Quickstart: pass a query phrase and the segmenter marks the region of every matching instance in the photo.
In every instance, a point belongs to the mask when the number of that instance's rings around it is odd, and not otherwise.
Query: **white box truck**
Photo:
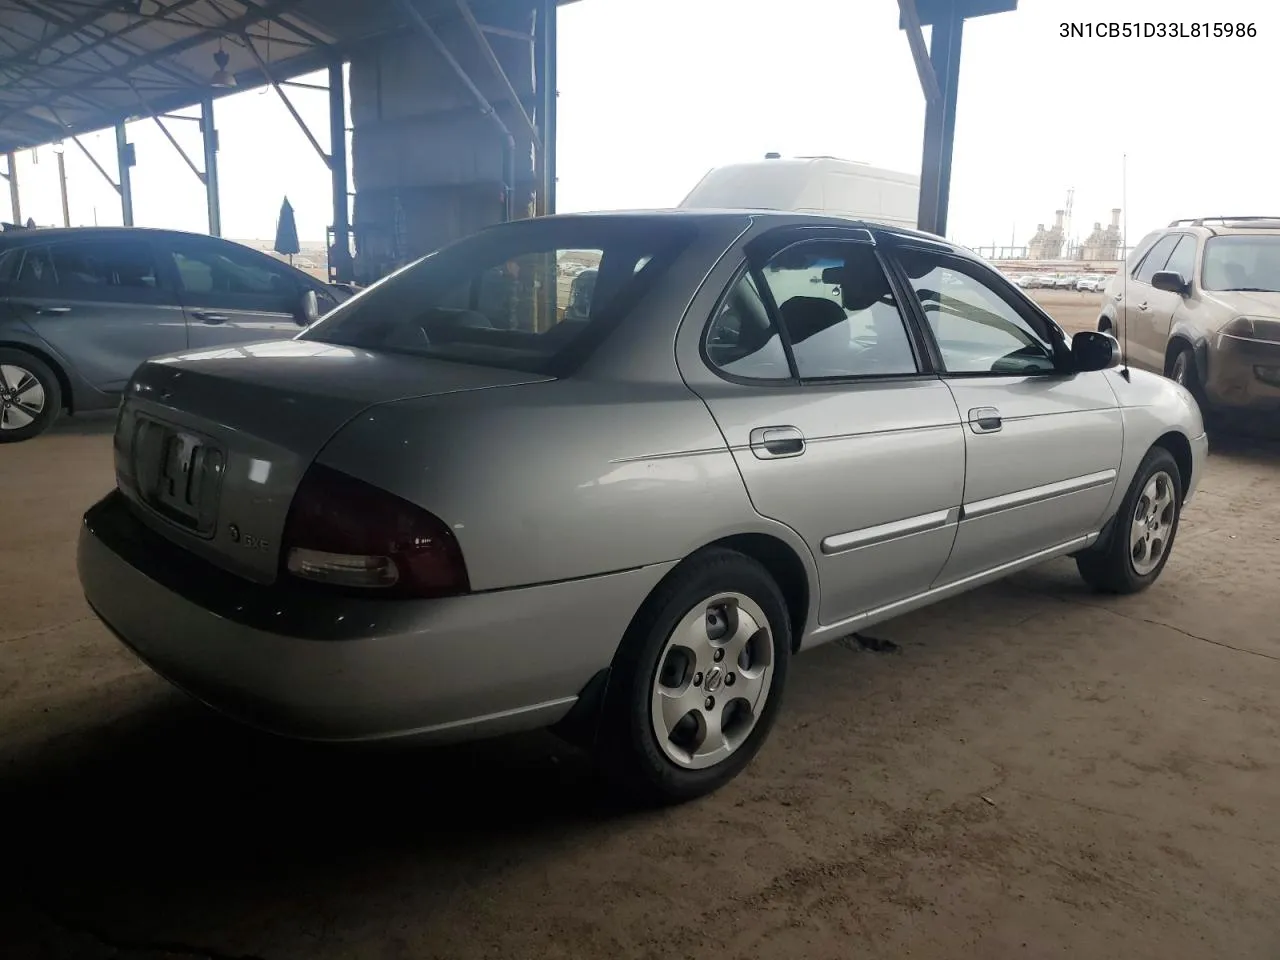
[[[764,161],[733,164],[714,168],[706,174],[680,204],[680,208],[781,210],[846,217],[915,229],[917,220],[920,186],[919,176],[870,166],[864,163],[828,157],[805,157],[785,159],[771,153]]]

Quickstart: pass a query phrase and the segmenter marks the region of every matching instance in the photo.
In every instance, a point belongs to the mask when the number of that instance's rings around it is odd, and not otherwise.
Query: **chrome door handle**
[[[794,426],[771,426],[752,429],[750,433],[750,446],[753,453],[758,459],[779,459],[799,456],[805,452],[806,444],[802,432]]]
[[[194,311],[193,315],[204,323],[214,325],[224,323],[228,321],[230,317],[224,314],[210,311]]]
[[[968,414],[968,422],[972,431],[979,434],[999,432],[1002,428],[1002,416],[996,407],[980,407],[971,409]]]

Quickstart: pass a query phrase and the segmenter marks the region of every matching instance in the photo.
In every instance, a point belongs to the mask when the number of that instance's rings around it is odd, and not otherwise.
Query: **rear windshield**
[[[628,313],[692,239],[692,227],[684,222],[620,217],[567,217],[516,222],[493,227],[451,245],[400,270],[338,307],[302,334],[301,339],[542,373],[557,373],[573,363]]]

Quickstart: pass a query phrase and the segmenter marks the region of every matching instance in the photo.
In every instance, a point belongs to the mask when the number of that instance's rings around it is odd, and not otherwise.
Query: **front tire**
[[[1109,539],[1103,548],[1082,553],[1076,557],[1077,567],[1084,581],[1097,591],[1115,594],[1132,594],[1146,589],[1158,579],[1166,564],[1173,547],[1180,519],[1183,483],[1176,461],[1168,449],[1153,446],[1142,462],[1116,516]]]
[[[0,443],[25,441],[41,434],[51,426],[61,411],[62,401],[60,384],[54,372],[40,358],[21,350],[0,347]]]
[[[786,681],[792,642],[788,610],[777,584],[761,564],[737,552],[713,548],[690,558],[650,595],[635,617],[615,657],[605,701],[597,758],[605,772],[632,797],[651,804],[680,803],[713,792],[738,775],[750,762],[767,737],[777,714]]]
[[[1194,353],[1190,346],[1182,346],[1169,361],[1166,376],[1185,388],[1194,396],[1203,414],[1208,412],[1207,402]]]

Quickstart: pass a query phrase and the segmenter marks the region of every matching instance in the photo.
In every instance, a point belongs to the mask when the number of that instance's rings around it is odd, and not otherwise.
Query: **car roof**
[[[1176,220],[1170,223],[1167,229],[1174,230],[1184,230],[1192,228],[1203,235],[1213,236],[1222,234],[1271,233],[1280,232],[1280,216],[1269,216],[1243,215],[1245,216],[1205,217]]]
[[[64,238],[83,239],[116,238],[125,235],[145,234],[154,237],[167,237],[224,239],[205,234],[161,228],[113,226],[58,227],[54,226],[39,226],[37,227],[23,227],[0,232],[0,245],[27,241],[48,242]]]
[[[972,257],[972,252],[941,237],[924,231],[869,220],[822,214],[771,209],[733,208],[728,209],[696,208],[656,208],[633,210],[608,210],[559,214],[548,217],[517,221],[512,223],[533,223],[539,220],[581,218],[611,218],[657,222],[680,221],[695,223],[722,223],[749,218],[762,228],[767,229],[771,226],[823,226],[862,229],[925,241],[933,245],[941,245],[954,252]]]

